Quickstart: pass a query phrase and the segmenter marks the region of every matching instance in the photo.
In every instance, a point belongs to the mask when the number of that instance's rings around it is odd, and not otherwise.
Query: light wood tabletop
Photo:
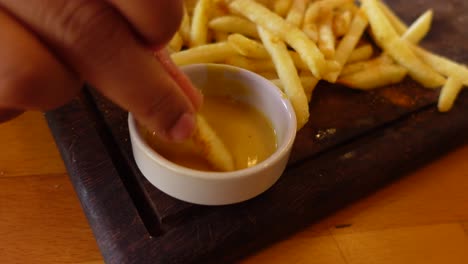
[[[304,230],[245,259],[243,263],[328,263],[338,264],[377,263],[382,264],[426,263],[468,263],[468,146],[464,146],[450,153],[361,200],[312,225]],[[102,258],[49,130],[42,114],[29,112],[14,120],[0,125],[0,223],[0,263],[102,263]]]

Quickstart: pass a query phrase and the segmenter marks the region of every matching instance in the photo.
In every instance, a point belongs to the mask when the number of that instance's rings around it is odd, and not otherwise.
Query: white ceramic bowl
[[[214,83],[233,82],[245,88],[246,92],[232,95],[257,108],[270,120],[277,137],[277,149],[269,158],[250,168],[228,172],[213,172],[199,171],[181,166],[166,159],[150,148],[139,133],[133,115],[129,114],[128,122],[134,158],[142,174],[156,187],[167,194],[181,200],[192,203],[207,205],[220,205],[236,203],[255,197],[271,187],[279,178],[285,169],[296,134],[296,118],[292,106],[276,86],[266,79],[252,72],[232,66],[212,64],[198,64],[182,67],[183,72],[185,72],[195,85],[201,89],[209,82]]]

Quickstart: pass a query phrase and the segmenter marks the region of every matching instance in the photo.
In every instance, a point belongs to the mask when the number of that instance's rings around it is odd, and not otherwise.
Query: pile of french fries
[[[184,16],[180,29],[168,45],[172,58],[177,65],[200,63],[224,63],[251,70],[270,80],[280,88],[290,100],[295,110],[299,129],[307,123],[309,118],[308,106],[315,86],[321,80],[333,83],[338,83],[354,89],[367,90],[401,82],[407,75],[428,89],[441,88],[438,106],[440,111],[449,111],[463,86],[468,86],[468,70],[466,66],[430,52],[418,46],[430,29],[433,16],[432,10],[428,10],[408,27],[382,0],[360,0],[358,4],[353,0],[185,0],[184,5]]]

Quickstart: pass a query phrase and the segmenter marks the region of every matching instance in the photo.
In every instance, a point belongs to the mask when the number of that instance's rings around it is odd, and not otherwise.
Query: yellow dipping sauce
[[[236,170],[247,168],[255,165],[271,156],[277,148],[276,134],[269,120],[260,111],[246,103],[226,95],[205,95],[204,103],[200,112],[228,149],[233,156]],[[147,131],[143,131],[144,138],[154,150],[167,159],[182,166],[194,169],[206,171],[214,171],[211,165],[202,157],[194,151],[191,151],[189,144],[185,143],[179,144],[170,144],[160,141],[153,135]]]

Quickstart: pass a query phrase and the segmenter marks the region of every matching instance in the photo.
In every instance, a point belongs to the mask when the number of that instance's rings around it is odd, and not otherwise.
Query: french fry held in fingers
[[[463,87],[463,83],[455,77],[451,76],[450,75],[445,84],[442,88],[440,94],[438,102],[438,110],[441,112],[445,112],[449,111],[452,107],[457,96],[462,89]]]
[[[216,169],[223,171],[230,171],[234,170],[234,161],[232,156],[224,144],[214,131],[202,116],[198,114],[196,117],[197,126],[191,140],[197,149],[206,160]]]
[[[230,9],[243,15],[253,22],[269,31],[274,35],[286,42],[299,53],[302,59],[307,65],[315,77],[319,78],[326,73],[326,67],[325,58],[318,48],[315,43],[308,38],[303,31],[287,22],[281,17],[268,9],[252,0],[234,0],[229,5]]]
[[[266,29],[259,26],[258,29],[261,39],[265,47],[271,56],[272,60],[273,61],[280,79],[284,87],[284,91],[291,102],[295,111],[297,120],[297,125],[298,129],[302,128],[307,123],[309,116],[309,112],[308,101],[303,88],[293,61],[289,54],[285,43],[275,37]]]

